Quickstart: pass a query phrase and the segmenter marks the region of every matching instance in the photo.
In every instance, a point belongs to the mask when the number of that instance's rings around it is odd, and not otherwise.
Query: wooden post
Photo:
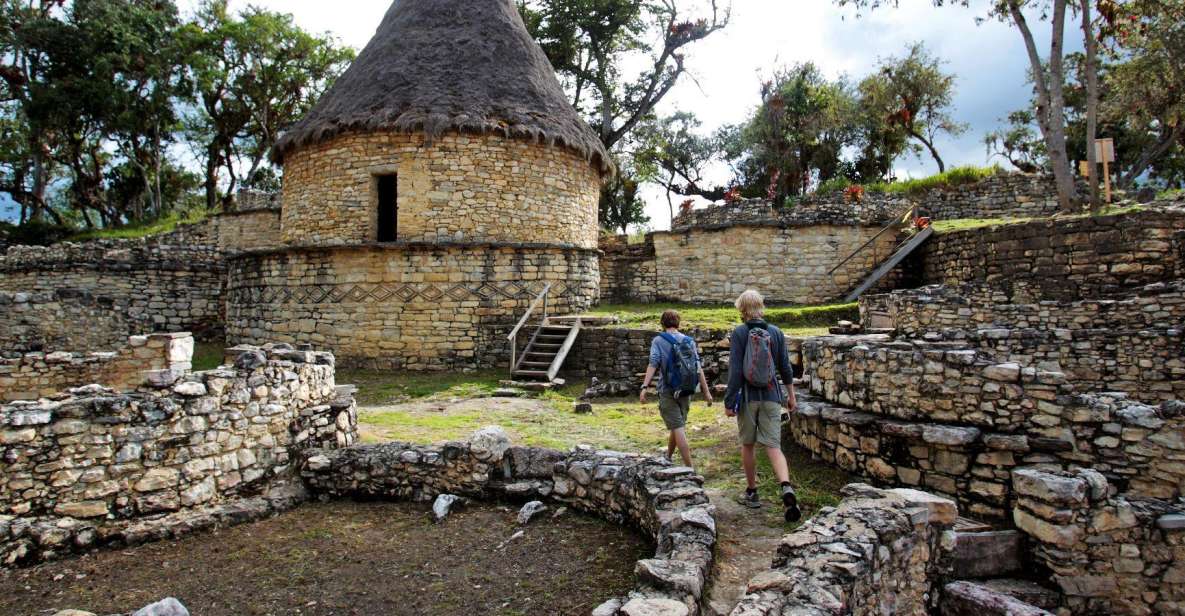
[[[1109,170],[1109,164],[1105,159],[1103,162],[1104,186],[1104,194],[1106,203],[1110,204],[1112,200],[1111,189],[1111,184]]]
[[[1116,161],[1115,155],[1114,142],[1112,138],[1096,139],[1096,149],[1097,159],[1103,164],[1104,186],[1105,201],[1110,204],[1112,199],[1111,192],[1111,187],[1109,169],[1109,163]],[[1090,169],[1092,176],[1094,171]]]

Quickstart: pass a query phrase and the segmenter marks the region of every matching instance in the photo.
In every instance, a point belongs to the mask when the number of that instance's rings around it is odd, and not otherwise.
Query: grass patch
[[[223,341],[211,341],[207,342],[196,342],[192,362],[194,371],[203,371],[212,370],[219,367],[222,363],[225,344]]]
[[[114,228],[93,230],[79,233],[70,237],[67,241],[85,241],[99,239],[135,239],[168,233],[174,231],[179,225],[196,223],[206,220],[210,214],[204,209],[199,208],[186,212],[174,212],[154,221],[140,223]]]
[[[374,370],[351,370],[338,368],[336,377],[337,383],[357,385],[360,389],[356,397],[360,406],[369,406],[390,404],[411,400],[435,397],[459,398],[488,396],[497,389],[500,380],[507,378],[505,371],[481,371],[470,373],[446,373],[398,372]]]
[[[1096,216],[1121,215],[1144,211],[1144,207],[1136,205],[1123,207],[1109,206],[1100,209],[1097,213],[1085,212],[1077,214],[1061,215],[1055,217],[1000,218],[974,218],[941,220],[933,221],[932,225],[937,233],[947,233],[996,226],[1022,224],[1042,220],[1070,220]]]
[[[588,313],[595,316],[616,316],[622,326],[660,330],[660,317],[665,310],[672,309],[678,310],[682,318],[682,329],[689,330],[697,328],[710,329],[728,329],[740,323],[740,317],[735,307],[728,305],[694,305],[670,303],[666,304],[616,304],[597,306]],[[858,320],[858,303],[814,306],[767,307],[765,319],[792,335],[819,335],[840,320]]]
[[[893,182],[880,182],[863,185],[864,190],[871,194],[918,195],[939,189],[947,189],[959,186],[976,183],[1005,171],[998,165],[987,167],[969,165],[952,168],[944,172],[927,177]],[[815,193],[821,195],[839,193],[856,183],[846,178],[835,178],[821,185]]]

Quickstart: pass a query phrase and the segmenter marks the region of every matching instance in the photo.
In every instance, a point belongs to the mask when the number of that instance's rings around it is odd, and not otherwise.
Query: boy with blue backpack
[[[657,371],[660,375],[658,382],[659,408],[663,420],[670,433],[668,441],[667,456],[669,460],[677,447],[685,466],[692,467],[692,462],[685,430],[691,399],[697,389],[701,389],[708,404],[713,402],[695,342],[692,338],[679,332],[680,316],[677,311],[667,310],[662,314],[661,321],[664,332],[655,337],[651,344],[649,363],[645,374],[639,399],[642,404],[646,404],[646,391]]]

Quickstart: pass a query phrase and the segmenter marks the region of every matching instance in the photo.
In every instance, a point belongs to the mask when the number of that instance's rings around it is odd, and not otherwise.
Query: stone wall
[[[151,319],[144,315],[134,319],[128,315],[128,308],[115,298],[95,293],[85,289],[57,289],[52,292],[28,293],[13,293],[0,290],[0,311],[4,312],[6,318],[0,320],[0,355],[48,350],[57,351],[81,351],[93,349],[109,349],[125,342],[128,336],[135,331],[151,331]]]
[[[124,335],[146,331],[167,332],[191,331],[200,338],[220,336],[223,321],[222,300],[226,269],[221,253],[210,242],[209,225],[201,224],[175,234],[144,240],[99,240],[82,244],[64,243],[46,247],[12,246],[0,260],[0,290],[15,293],[55,293],[62,289],[85,292],[106,298],[121,312],[106,328],[115,331],[124,319],[138,327],[137,331],[126,331]]]
[[[1076,301],[1031,301],[1028,292],[1013,288],[996,288],[979,285],[932,286],[877,295],[866,295],[860,298],[861,321],[865,328],[881,326],[894,329],[899,336],[920,337],[928,334],[999,327],[1016,329],[1133,331],[1174,329],[1185,321],[1185,281],[1158,283],[1133,290],[1130,297],[1111,299],[1088,299]]]
[[[292,244],[358,244],[377,240],[377,203],[375,175],[398,173],[398,238],[405,241],[536,242],[596,249],[599,230],[597,220],[601,178],[592,163],[566,149],[488,135],[444,135],[428,145],[422,135],[372,134],[343,136],[290,153],[285,158],[282,231],[283,241]]]
[[[228,253],[273,248],[281,246],[280,229],[280,219],[281,213],[279,209],[253,209],[251,210],[238,210],[217,215],[215,219],[218,232],[218,249]]]
[[[755,288],[764,294],[768,302],[815,304],[833,300],[851,290],[881,261],[891,255],[899,239],[892,233],[884,233],[871,248],[863,251],[833,274],[827,272],[879,233],[880,227],[829,225],[790,227],[754,225],[653,234],[657,267],[657,297],[661,300],[700,303],[729,303],[746,289]]]
[[[356,438],[356,416],[352,396],[335,388],[333,358],[328,354],[275,348],[267,352],[255,350],[240,355],[234,366],[190,375],[163,370],[151,384],[126,395],[93,384],[47,400],[0,404],[0,561],[6,565],[34,562],[105,544],[132,544],[225,523],[245,521],[297,503],[304,497],[293,464],[301,449],[347,446]]]
[[[884,485],[923,487],[955,499],[969,515],[986,519],[1005,520],[1014,495],[1010,471],[1023,465],[1042,464],[1057,468],[1092,467],[1103,473],[1124,493],[1147,498],[1177,498],[1185,489],[1185,472],[1176,460],[1185,450],[1179,435],[1185,424],[1180,403],[1172,402],[1152,407],[1133,402],[1118,394],[1064,396],[1053,402],[1042,402],[1042,413],[1034,415],[1030,424],[1012,429],[980,427],[927,419],[909,420],[838,406],[812,396],[800,396],[800,411],[791,417],[783,440],[804,447],[820,459]]]
[[[1178,276],[1180,251],[1173,244],[1175,236],[1185,230],[1185,211],[1151,209],[1136,213],[1031,222],[937,234],[921,250],[924,284],[984,283],[994,286],[1024,284],[1041,299],[1064,300],[1103,296],[1153,283],[1171,281]]]
[[[16,354],[10,357],[0,358],[0,401],[33,400],[61,392],[69,388],[100,382],[118,391],[132,390],[144,384],[155,371],[180,373],[191,369],[194,344],[193,336],[187,333],[131,336],[121,345],[108,352],[80,353],[61,352]]]
[[[592,251],[523,245],[401,244],[245,253],[230,259],[227,332],[230,343],[271,341],[308,343],[335,351],[344,366],[405,369],[436,369],[504,365],[510,355],[505,335],[547,283],[552,283],[549,304],[552,315],[586,311],[597,298],[597,253]]]
[[[1167,500],[1132,498],[1115,494],[1107,479],[1089,469],[1063,473],[1042,468],[1023,468],[1012,472],[1017,498],[1011,514],[1017,526],[1027,534],[1033,545],[1032,558],[1037,567],[1049,573],[1049,578],[1063,594],[1064,607],[1072,614],[1115,614],[1139,616],[1185,614],[1185,499]]]
[[[708,229],[741,225],[780,225],[785,226],[848,225],[882,226],[902,216],[914,203],[905,198],[874,195],[858,203],[845,203],[841,195],[830,195],[816,199],[806,199],[793,207],[775,208],[770,201],[763,199],[750,199],[716,205],[679,213],[672,222],[672,231],[680,231],[692,228]]]
[[[605,304],[616,303],[653,303],[657,297],[657,267],[653,235],[647,234],[642,244],[629,244],[627,236],[614,236],[602,239],[600,243],[601,256],[600,261],[600,292],[599,303]]]
[[[547,499],[620,523],[635,526],[655,540],[656,556],[636,563],[637,586],[628,597],[611,599],[592,612],[597,616],[664,614],[692,616],[700,613],[699,606],[711,567],[716,539],[715,511],[702,487],[703,479],[690,468],[673,467],[666,460],[580,447],[569,452],[513,446],[499,428],[485,428],[466,441],[429,446],[394,443],[353,447],[331,451],[307,451],[301,473],[313,492],[330,495],[429,500],[443,493],[478,498],[500,497],[518,500]]]
[[[940,540],[945,530],[954,525],[958,512],[954,502],[910,489],[881,490],[855,483],[842,489],[846,497],[836,508],[825,508],[795,531],[782,537],[771,569],[749,580],[747,591],[733,611],[731,616],[756,616],[770,614],[820,615],[825,614],[926,616],[939,579]]]
[[[917,198],[921,214],[937,220],[976,218],[1027,218],[1052,216],[1059,211],[1056,185],[1052,176],[1035,174],[1011,173],[1001,173],[972,184],[932,190]]]

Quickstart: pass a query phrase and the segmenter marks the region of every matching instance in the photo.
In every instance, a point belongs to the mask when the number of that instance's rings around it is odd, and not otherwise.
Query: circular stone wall
[[[341,365],[355,367],[422,369],[501,365],[510,358],[506,335],[548,281],[553,284],[549,297],[550,315],[586,311],[598,296],[598,251],[538,245],[482,244],[416,244],[398,243],[330,248],[297,248],[241,254],[230,260],[227,307],[227,332],[230,343],[261,344],[267,342],[309,343],[333,350]]]
[[[447,134],[427,145],[422,134],[350,134],[288,153],[284,162],[282,238],[288,244],[347,244],[373,242],[377,239],[377,175],[398,175],[398,238],[405,241],[541,242],[596,249],[598,237],[598,204],[601,180],[593,164],[568,149],[490,135]]]

